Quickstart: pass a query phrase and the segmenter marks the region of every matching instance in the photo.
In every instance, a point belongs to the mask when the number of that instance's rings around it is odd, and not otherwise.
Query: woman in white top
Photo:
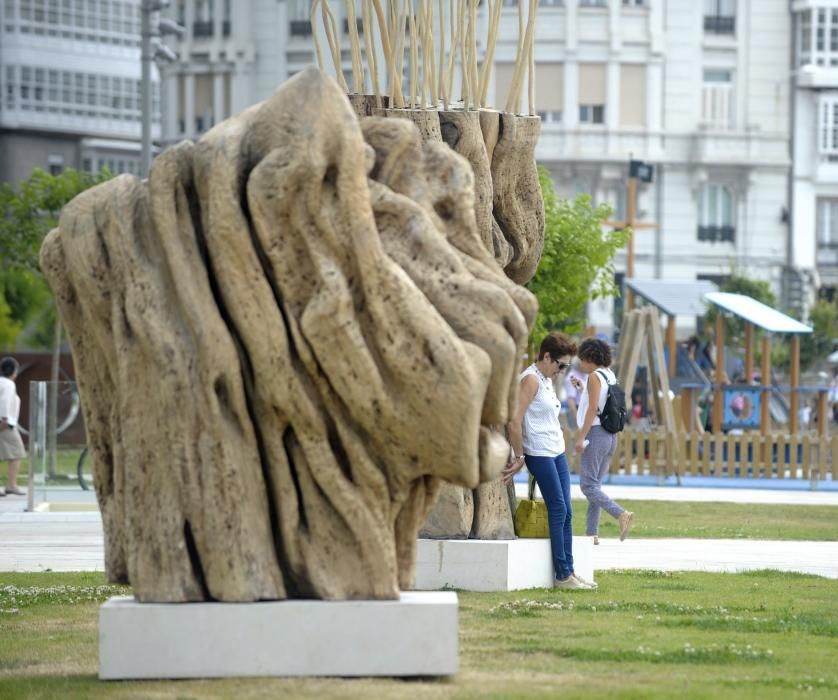
[[[603,341],[592,337],[582,341],[579,347],[580,370],[588,374],[587,385],[576,387],[584,390],[580,399],[577,416],[579,430],[575,447],[576,454],[581,455],[580,472],[580,487],[588,502],[586,525],[586,534],[594,537],[594,543],[598,544],[600,511],[604,509],[618,521],[620,529],[620,541],[624,540],[633,522],[634,513],[627,511],[605,494],[601,489],[602,481],[608,473],[610,461],[616,448],[617,435],[607,431],[601,426],[599,416],[604,407],[607,396],[607,384],[615,384],[617,379],[610,367],[612,359],[610,347]]]
[[[21,460],[27,455],[17,428],[20,406],[20,400],[16,390],[15,381],[19,367],[17,361],[10,357],[0,359],[0,461],[8,461],[8,478],[5,491],[0,491],[0,496],[13,495],[26,495],[17,486],[16,480]]]
[[[547,507],[556,588],[595,589],[597,585],[585,581],[574,574],[572,550],[572,517],[569,469],[565,454],[564,438],[558,419],[561,406],[553,386],[553,378],[568,368],[570,359],[576,352],[575,344],[564,336],[552,332],[541,343],[538,360],[521,373],[518,410],[508,427],[510,443],[515,456],[503,472],[504,481],[508,483],[525,463],[538,485]]]

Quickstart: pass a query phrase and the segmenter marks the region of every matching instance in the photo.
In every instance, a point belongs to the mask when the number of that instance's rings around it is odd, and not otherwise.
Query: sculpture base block
[[[554,579],[550,539],[481,540],[439,540],[422,539],[418,540],[415,589],[428,591],[449,588],[471,591],[493,592],[519,590],[531,588],[551,587]],[[592,537],[573,537],[574,568],[577,574],[590,581],[594,581],[593,552]]]
[[[176,604],[140,603],[131,597],[113,597],[101,606],[99,624],[99,679],[197,678],[255,676],[449,676],[458,671],[458,601],[455,592],[403,592],[399,601],[323,601],[301,600],[248,603],[198,603]]]

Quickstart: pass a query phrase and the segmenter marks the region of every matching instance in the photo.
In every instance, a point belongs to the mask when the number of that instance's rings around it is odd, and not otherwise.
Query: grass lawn
[[[771,572],[729,574],[634,572],[602,572],[599,591],[558,592],[543,590],[498,594],[460,593],[460,673],[452,679],[423,680],[247,679],[204,681],[99,683],[97,679],[97,602],[122,590],[105,586],[101,574],[0,574],[0,698],[237,698],[277,697],[330,698],[594,698],[781,698],[807,693],[822,697],[838,696],[838,666],[834,663],[838,627],[838,582],[817,577]]]
[[[731,503],[709,503],[658,501],[621,501],[620,505],[636,514],[630,537],[640,538],[701,538],[838,541],[838,506],[785,505],[747,505]],[[587,500],[573,500],[573,522],[575,535],[584,535]],[[618,537],[617,521],[603,512],[600,519],[600,535],[604,537]]]

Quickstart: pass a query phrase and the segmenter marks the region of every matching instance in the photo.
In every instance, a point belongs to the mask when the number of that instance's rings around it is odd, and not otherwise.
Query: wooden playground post
[[[798,334],[793,334],[791,348],[791,370],[790,403],[790,418],[789,422],[791,435],[796,435],[799,428],[799,410],[800,396],[799,392],[800,376],[800,338]]]
[[[750,385],[753,381],[754,365],[754,325],[749,322],[745,322],[745,383]]]
[[[715,385],[713,407],[712,426],[713,432],[717,434],[721,432],[723,405],[723,391],[722,387],[725,370],[725,352],[724,348],[725,338],[724,317],[721,309],[718,309],[716,320],[715,345],[716,349],[715,366],[716,364],[715,379]]]
[[[676,317],[670,314],[667,321],[666,336],[666,342],[669,354],[668,363],[668,372],[670,379],[675,376],[677,369],[676,325]]]
[[[761,408],[760,431],[762,435],[767,435],[769,431],[770,413],[770,396],[771,386],[770,377],[771,367],[770,346],[768,333],[764,333],[762,339],[762,353],[761,372],[762,394]]]

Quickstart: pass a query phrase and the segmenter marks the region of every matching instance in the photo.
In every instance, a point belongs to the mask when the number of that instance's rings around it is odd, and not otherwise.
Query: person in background
[[[572,550],[572,515],[569,468],[565,454],[564,437],[559,423],[560,403],[553,386],[553,379],[569,367],[570,360],[577,350],[575,345],[568,337],[551,332],[541,343],[537,360],[520,374],[519,404],[515,415],[508,426],[509,439],[513,452],[513,459],[502,472],[504,482],[508,483],[525,464],[537,483],[547,508],[551,547],[555,576],[554,587],[570,589],[595,589],[597,585],[582,579],[574,573]]]
[[[11,357],[4,357],[0,362],[0,461],[8,461],[8,477],[5,491],[0,492],[0,496],[15,495],[25,495],[24,491],[20,490],[17,485],[17,476],[21,460],[26,456],[26,451],[20,436],[17,424],[19,416],[20,402],[15,383],[19,368],[17,361]]]
[[[577,420],[580,426],[575,447],[576,454],[580,456],[580,487],[589,502],[586,520],[586,535],[594,537],[594,544],[598,544],[600,512],[603,508],[619,522],[621,542],[625,539],[633,522],[634,513],[624,509],[605,494],[601,488],[603,480],[607,474],[611,458],[616,448],[617,436],[605,430],[601,425],[599,416],[605,405],[608,384],[615,384],[617,379],[610,367],[612,359],[610,346],[601,340],[593,338],[582,340],[578,352],[581,370],[588,374],[587,384],[583,387],[580,382],[577,388],[583,391],[578,411]]]

